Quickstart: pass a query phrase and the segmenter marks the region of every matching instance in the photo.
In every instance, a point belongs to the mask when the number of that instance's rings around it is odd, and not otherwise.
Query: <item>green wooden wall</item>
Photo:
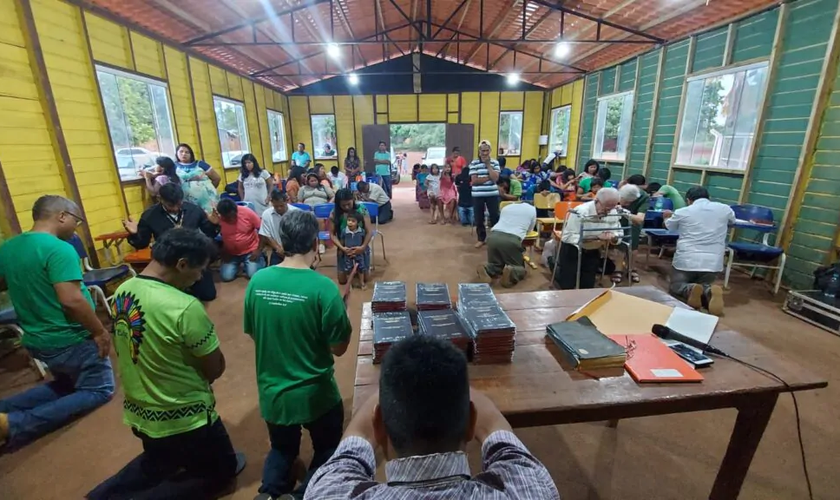
[[[804,150],[810,115],[822,107],[818,89],[823,66],[837,52],[829,47],[839,0],[797,0],[788,4],[653,50],[619,65],[588,75],[586,79],[582,135],[578,152],[580,166],[592,156],[597,98],[619,91],[634,90],[634,112],[626,161],[620,164],[609,163],[614,178],[642,172],[650,182],[669,183],[683,192],[693,185],[704,185],[715,200],[730,204],[747,203],[770,207],[780,228],[791,227],[785,238],[774,235],[779,243],[789,244],[785,281],[795,287],[805,286],[813,269],[833,257],[838,244],[838,223],[840,219],[840,85],[840,75],[832,75],[833,89],[814,151]],[[769,60],[767,94],[749,169],[745,172],[730,172],[674,166],[675,146],[687,76],[735,65]],[[793,205],[798,173],[802,175],[801,204]],[[739,231],[735,238],[753,240],[757,235]]]

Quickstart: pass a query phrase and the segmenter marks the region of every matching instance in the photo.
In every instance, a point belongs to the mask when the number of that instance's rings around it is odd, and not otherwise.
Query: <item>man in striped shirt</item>
[[[549,473],[513,433],[510,424],[487,396],[470,388],[466,358],[450,342],[417,334],[392,346],[384,359],[380,373],[379,391],[360,408],[346,429],[343,439],[333,455],[313,476],[306,491],[305,500],[407,500],[412,499],[559,500],[559,494]],[[465,451],[466,444],[474,438],[481,443],[483,473],[472,476]],[[386,483],[376,483],[374,476],[376,468],[375,449],[381,447],[387,462],[385,466]]]
[[[474,247],[479,248],[485,245],[487,234],[485,222],[485,209],[489,214],[491,227],[498,223],[500,208],[500,196],[497,184],[501,169],[498,162],[491,158],[491,144],[484,139],[479,146],[479,158],[472,161],[469,166],[471,177],[474,217],[478,241]]]

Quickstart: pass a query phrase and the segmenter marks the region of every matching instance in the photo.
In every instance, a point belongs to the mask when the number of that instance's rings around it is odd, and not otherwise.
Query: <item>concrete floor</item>
[[[616,430],[600,423],[526,429],[516,432],[527,446],[549,468],[563,499],[696,499],[707,498],[734,424],[735,410],[623,420]],[[728,295],[725,323],[830,380],[828,389],[798,395],[803,433],[816,499],[838,498],[840,477],[837,473],[840,431],[840,339],[784,314],[762,283],[737,276]],[[11,455],[0,456],[0,497],[6,499],[77,498],[119,469],[141,450],[139,442],[121,422],[121,396],[118,392],[112,403]],[[241,332],[241,304],[246,281],[242,278],[220,286],[219,298],[208,309],[216,325],[227,360],[227,372],[214,385],[220,413],[237,448],[247,453],[248,463],[229,499],[251,499],[256,494],[268,441],[265,426],[259,415],[251,340]],[[450,287],[473,279],[475,265],[483,259],[483,251],[475,250],[469,228],[428,226],[428,213],[416,208],[410,183],[403,183],[395,191],[395,222],[383,227],[390,264],[377,267],[373,280],[405,280],[411,289],[416,281],[446,281]],[[791,396],[782,396],[757,452],[740,499],[804,499],[807,495],[799,455]],[[25,356],[17,354],[0,361],[0,397],[25,389],[35,382],[34,371],[27,368]],[[336,377],[347,409],[352,405],[357,330],[347,355],[336,360]],[[663,274],[670,264],[653,260],[658,265],[650,272],[642,269],[642,283],[667,287]],[[371,291],[353,291],[349,304],[352,323],[358,326],[362,302],[370,300]],[[533,272],[515,291],[548,289],[548,281],[542,272]],[[470,447],[473,472],[480,466],[475,444]],[[307,462],[312,452],[305,437],[302,455]],[[334,277],[334,268],[324,267],[322,272]],[[324,264],[335,263],[330,254]],[[383,263],[380,252],[375,262]]]

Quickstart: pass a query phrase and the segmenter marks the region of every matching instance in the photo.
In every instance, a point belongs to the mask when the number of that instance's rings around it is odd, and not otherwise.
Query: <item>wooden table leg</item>
[[[712,500],[737,499],[754,455],[771,416],[778,398],[777,394],[755,396],[751,402],[740,408],[725,456],[719,470],[709,498]]]

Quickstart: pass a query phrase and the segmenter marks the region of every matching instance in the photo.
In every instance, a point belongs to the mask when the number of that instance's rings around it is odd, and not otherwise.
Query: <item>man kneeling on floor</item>
[[[549,473],[513,433],[510,425],[488,397],[470,388],[466,357],[449,342],[420,335],[403,340],[390,348],[381,367],[378,393],[365,402],[351,421],[337,450],[313,477],[305,496],[307,500],[334,498],[377,499],[416,498],[431,499],[559,499],[559,494]],[[483,473],[471,478],[465,446],[475,437],[481,444]],[[379,446],[388,462],[385,466],[386,483],[377,483],[374,477],[376,466],[375,450]]]
[[[735,223],[735,214],[729,206],[722,203],[709,201],[709,192],[704,187],[696,186],[689,189],[686,195],[687,206],[673,212],[667,211],[663,212],[666,229],[680,233],[674,257],[669,290],[671,294],[687,302],[692,308],[699,309],[704,306],[711,314],[719,315],[723,314],[723,290],[719,285],[715,285],[716,275],[723,270],[727,236],[730,226]]]
[[[96,315],[92,298],[84,283],[77,251],[66,241],[71,239],[78,225],[83,223],[79,208],[74,202],[59,196],[47,195],[39,198],[32,207],[33,229],[8,240],[0,249],[0,290],[7,290],[23,331],[22,344],[34,358],[46,364],[54,380],[0,401],[0,451],[13,450],[108,402],[114,391],[114,380],[109,357],[111,337]]]
[[[533,230],[536,224],[536,210],[534,206],[526,203],[515,203],[506,206],[501,210],[499,220],[492,228],[487,240],[487,264],[480,264],[477,268],[477,274],[481,280],[488,283],[497,278],[501,278],[501,285],[506,288],[511,287],[524,279],[527,273],[524,260],[522,243],[528,233]]]
[[[217,498],[244,466],[244,456],[236,455],[224,425],[215,410],[215,398],[210,385],[225,372],[225,362],[214,327],[200,301],[182,291],[199,279],[215,252],[214,242],[195,229],[177,228],[169,231],[153,245],[151,262],[140,275],[123,283],[116,291],[111,307],[119,372],[125,394],[123,420],[142,442],[144,451],[115,475],[101,484],[87,495],[88,499],[187,498]]]
[[[372,222],[376,223],[378,218],[378,224],[385,224],[389,222],[393,219],[393,210],[391,201],[383,188],[376,184],[361,181],[357,183],[357,188],[363,201],[377,202],[379,213],[378,217],[371,217]]]

